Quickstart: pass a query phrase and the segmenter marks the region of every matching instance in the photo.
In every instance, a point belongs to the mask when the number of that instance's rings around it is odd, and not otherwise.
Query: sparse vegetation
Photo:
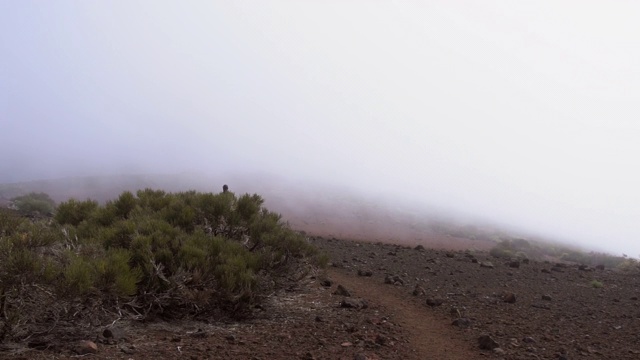
[[[116,199],[101,206],[93,200],[79,201],[72,199],[59,205],[53,221],[40,221],[23,218],[10,211],[0,212],[0,340],[8,336],[16,340],[27,337],[53,319],[65,318],[69,321],[100,322],[100,316],[113,317],[129,316],[136,319],[144,319],[154,315],[171,316],[214,314],[229,316],[243,316],[252,305],[261,301],[265,295],[318,265],[326,265],[326,256],[322,256],[299,234],[288,228],[279,215],[263,207],[263,199],[256,194],[239,196],[227,191],[217,194],[191,191],[173,194],[158,190],[145,189],[136,193],[124,192]]]
[[[594,279],[590,283],[591,286],[595,288],[602,288],[604,286],[602,282]]]
[[[607,268],[621,268],[631,269],[638,263],[634,260],[620,256],[616,256],[604,253],[592,252],[587,252],[577,249],[565,246],[540,242],[530,242],[524,239],[514,238],[506,238],[497,243],[490,251],[491,255],[498,258],[513,259],[522,259],[526,258],[540,260],[553,259],[568,262],[593,266],[602,265]]]
[[[11,203],[14,208],[24,215],[35,216],[41,215],[46,216],[54,212],[56,205],[49,195],[45,193],[41,193],[31,192],[32,193],[12,198]]]

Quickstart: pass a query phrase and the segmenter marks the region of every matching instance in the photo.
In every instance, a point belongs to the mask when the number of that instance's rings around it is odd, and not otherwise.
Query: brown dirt
[[[261,309],[255,309],[253,318],[243,322],[198,321],[149,322],[145,323],[121,321],[115,324],[125,332],[126,337],[115,342],[100,337],[104,326],[93,329],[77,329],[76,340],[95,340],[99,352],[81,358],[103,359],[453,359],[640,359],[640,274],[610,270],[580,269],[575,265],[560,265],[549,262],[520,263],[518,268],[511,267],[509,263],[479,251],[417,250],[411,247],[391,244],[335,240],[317,237],[310,240],[330,255],[333,265],[324,273],[313,274],[293,288],[271,296]],[[24,344],[0,344],[0,359],[56,359],[79,358],[74,351],[75,342],[67,342],[59,337],[43,336],[31,339],[31,343],[46,346],[48,350],[35,350]],[[352,293],[350,298],[367,300],[368,307],[361,309],[339,307],[344,296],[333,294],[339,283]],[[499,351],[480,349],[477,338],[489,334],[499,345]],[[462,328],[452,325],[452,320],[460,317],[469,319],[470,327]],[[441,299],[442,306],[428,306],[426,299]],[[424,289],[425,294],[411,295],[417,284]],[[504,302],[506,293],[515,295],[515,303]],[[334,282],[329,288],[321,284],[326,276]],[[595,279],[604,285],[600,289],[590,285]],[[395,277],[395,284],[385,284],[386,277]],[[493,262],[493,268],[483,267],[478,263]],[[123,353],[123,348],[133,350],[132,354]]]

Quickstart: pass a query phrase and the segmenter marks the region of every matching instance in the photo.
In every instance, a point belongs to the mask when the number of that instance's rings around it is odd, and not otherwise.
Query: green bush
[[[54,219],[61,224],[67,224],[77,226],[83,221],[88,220],[98,207],[98,203],[92,200],[78,201],[74,199],[71,199],[62,203],[58,206]]]
[[[124,192],[115,200],[102,205],[92,200],[80,201],[71,199],[59,205],[52,222],[25,220],[9,210],[0,212],[0,291],[12,317],[25,324],[24,314],[36,312],[32,319],[47,319],[63,317],[73,313],[67,310],[52,315],[53,309],[45,306],[28,308],[23,299],[39,299],[55,294],[54,298],[60,309],[70,308],[89,300],[106,308],[103,313],[131,311],[142,317],[157,313],[169,316],[225,311],[230,315],[241,315],[284,283],[291,273],[309,263],[325,266],[328,261],[326,254],[321,254],[301,235],[288,228],[279,215],[263,208],[264,200],[259,196],[246,194],[239,197],[230,192],[216,194],[195,192],[169,193],[159,190],[145,189],[135,193]]]
[[[48,194],[31,192],[31,193],[11,199],[13,206],[19,211],[24,214],[31,215],[46,215],[53,214],[56,206],[55,202],[51,198]]]

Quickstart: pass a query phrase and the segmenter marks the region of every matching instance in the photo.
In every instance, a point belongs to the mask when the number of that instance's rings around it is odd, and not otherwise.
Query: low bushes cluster
[[[35,216],[45,216],[54,212],[56,205],[54,200],[46,193],[37,193],[33,192],[28,194],[16,197],[11,199],[11,203],[13,207],[24,215]]]
[[[295,280],[293,274],[301,274],[321,264],[323,257],[300,235],[289,228],[279,215],[266,209],[260,196],[247,194],[240,196],[227,192],[217,194],[195,192],[167,193],[160,190],[145,189],[136,193],[124,192],[118,198],[101,205],[91,200],[69,200],[59,205],[53,219],[36,221],[18,216],[14,211],[0,212],[0,339],[10,336],[18,340],[40,330],[35,325],[47,326],[62,319],[84,321],[100,321],[98,313],[121,317],[127,315],[137,319],[147,319],[154,316],[242,316],[254,305],[286,282]]]

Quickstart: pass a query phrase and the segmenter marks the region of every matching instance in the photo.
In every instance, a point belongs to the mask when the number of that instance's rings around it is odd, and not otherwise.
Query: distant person
[[[228,185],[224,184],[223,187],[223,193],[227,193],[228,191]]]

